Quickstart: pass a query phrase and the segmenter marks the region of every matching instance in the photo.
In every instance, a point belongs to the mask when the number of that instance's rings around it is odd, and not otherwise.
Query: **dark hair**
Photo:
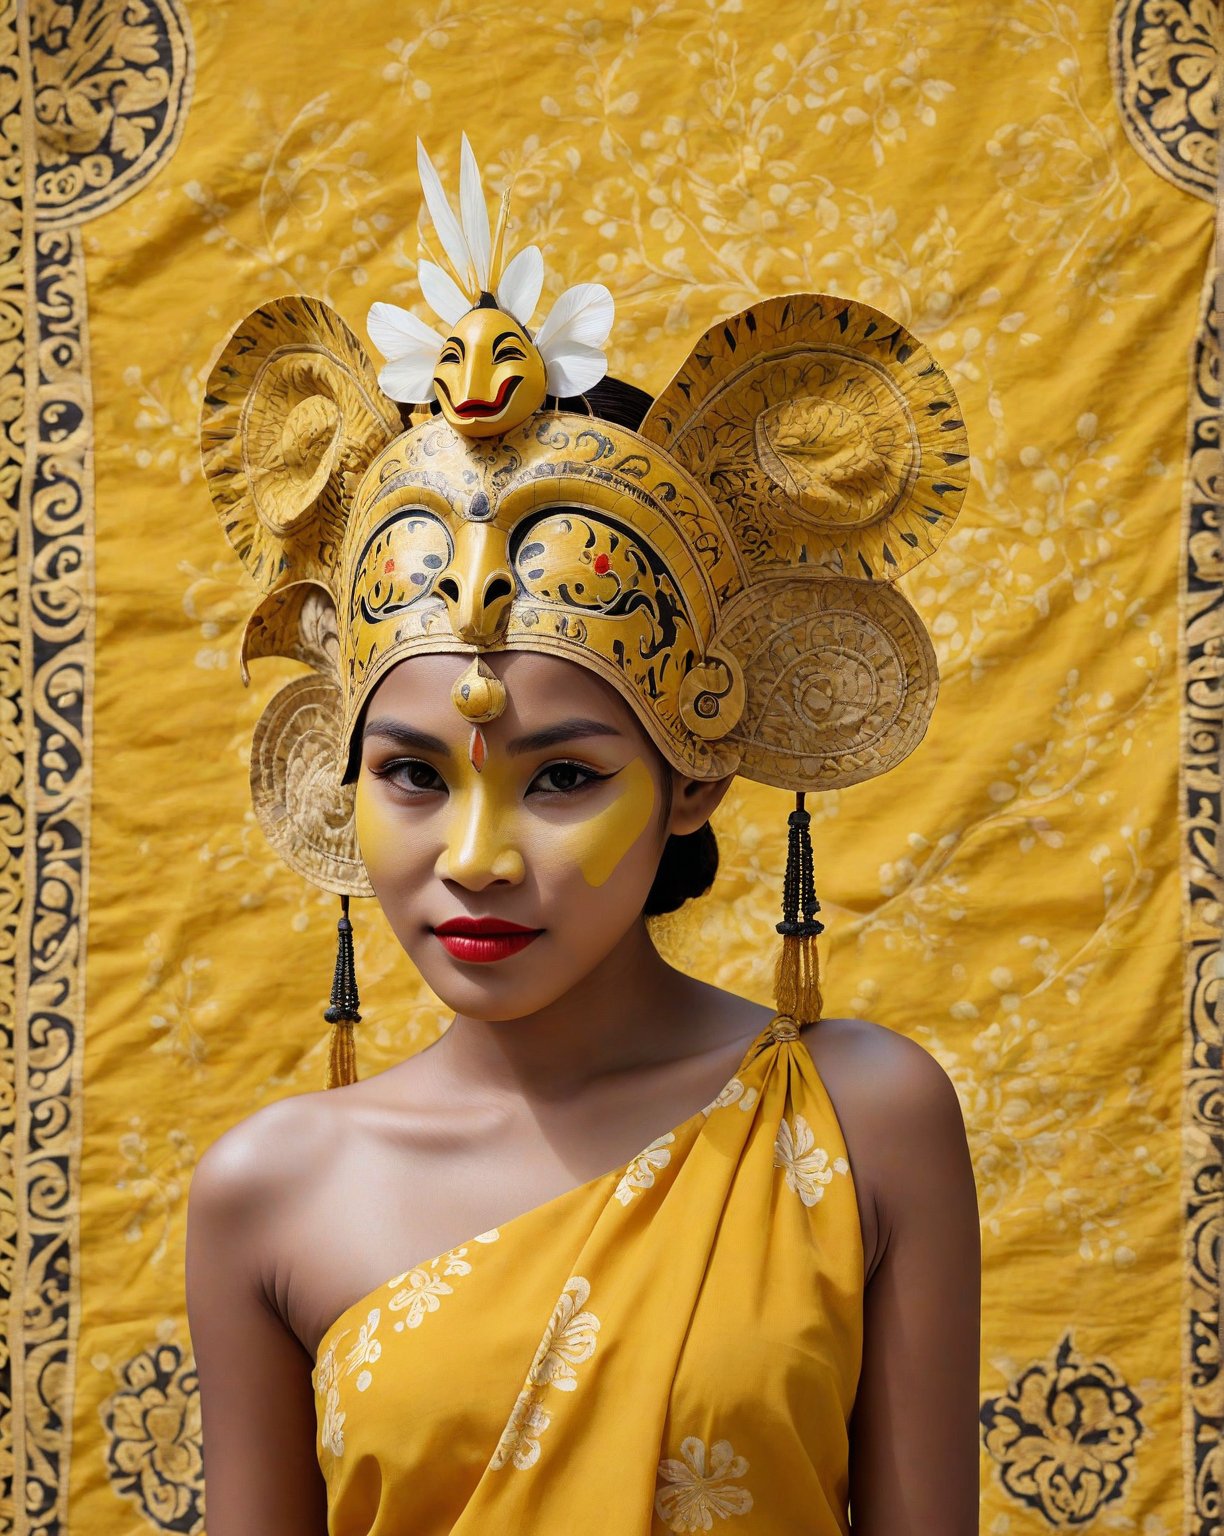
[[[660,916],[677,910],[685,901],[705,894],[713,884],[719,865],[719,850],[713,829],[708,821],[693,833],[669,835],[643,909],[645,917]],[[665,823],[670,816],[673,800],[673,783],[670,773],[665,773],[662,812]]]
[[[669,836],[643,910],[645,917],[658,916],[675,911],[688,900],[705,894],[713,884],[718,869],[719,855],[717,839],[709,822],[693,833]]]
[[[640,388],[613,376],[607,375],[580,396],[556,400],[556,407],[561,410],[590,415],[633,430],[639,428],[653,402],[652,396]]]

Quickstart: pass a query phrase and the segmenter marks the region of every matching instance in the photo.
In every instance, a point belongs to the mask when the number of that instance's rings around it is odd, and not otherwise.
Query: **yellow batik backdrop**
[[[321,1085],[336,908],[283,869],[253,822],[244,767],[255,718],[288,668],[268,662],[243,694],[236,649],[254,594],[220,534],[197,466],[197,411],[212,350],[248,309],[287,290],[323,296],[360,332],[376,297],[418,308],[416,134],[452,180],[465,128],[494,188],[515,176],[514,235],[544,247],[548,287],[598,278],[615,294],[612,371],[658,392],[712,320],[775,292],[829,290],[884,308],[927,340],[958,388],[973,447],[973,484],[957,529],[904,586],[935,638],[944,690],[924,745],[885,779],[819,798],[813,816],[830,1012],[870,1016],[930,1048],[961,1092],[979,1183],[986,1267],[981,1409],[984,1533],[1018,1536],[1068,1529],[1220,1536],[1221,1480],[1218,1282],[1220,1041],[1213,977],[1222,895],[1212,868],[1219,816],[1219,371],[1210,297],[1217,10],[1205,0],[1002,0],[998,5],[716,0],[291,5],[143,0],[29,0],[0,20],[4,187],[0,547],[0,1021],[6,1033],[1,1251],[11,1298],[0,1382],[0,1531],[65,1536],[204,1530],[198,1408],[182,1288],[185,1205],[194,1160],[223,1129],[265,1102]],[[661,935],[670,954],[714,981],[767,1000],[784,849],[785,796],[742,786],[717,818],[724,861],[716,890]],[[421,989],[372,904],[358,905],[361,1071],[368,1075],[435,1038],[445,1014]]]

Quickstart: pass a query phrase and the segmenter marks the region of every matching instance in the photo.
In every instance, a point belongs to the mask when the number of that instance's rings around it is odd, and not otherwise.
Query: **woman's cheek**
[[[355,825],[359,851],[372,885],[377,889],[393,872],[391,866],[397,842],[394,812],[375,788],[367,775],[363,774],[358,780],[355,798]]]
[[[638,758],[626,765],[616,781],[619,792],[613,800],[589,818],[567,830],[566,836],[557,840],[557,853],[568,865],[577,867],[588,887],[599,888],[608,881],[651,824],[656,809],[656,792],[653,778],[644,761]]]

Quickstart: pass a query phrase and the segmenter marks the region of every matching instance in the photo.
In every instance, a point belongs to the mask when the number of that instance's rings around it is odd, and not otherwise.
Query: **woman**
[[[966,1536],[977,1529],[978,1227],[972,1174],[957,1097],[938,1065],[915,1044],[864,1020],[821,1020],[805,792],[884,772],[916,745],[934,699],[933,657],[915,615],[884,581],[931,550],[963,495],[963,437],[946,381],[918,343],[874,311],[814,295],[767,302],[711,330],[635,432],[612,421],[602,353],[612,300],[597,284],[569,291],[531,332],[543,268],[531,247],[504,264],[465,139],[457,219],[422,151],[422,186],[451,271],[421,263],[422,286],[446,333],[376,304],[370,332],[389,360],[377,379],[354,337],[326,307],[296,298],[265,306],[234,333],[213,372],[204,421],[205,468],[228,536],[263,589],[243,655],[292,654],[313,669],[275,697],[257,731],[251,781],[264,830],[295,869],[343,897],[371,893],[454,1023],[433,1046],[373,1079],[356,1082],[351,1037],[358,1014],[346,915],[332,996],[331,1091],[275,1103],[224,1134],[199,1163],[189,1201],[188,1304],[202,1397],[210,1536],[688,1530]],[[651,945],[646,919],[708,889],[717,861],[709,821],[735,772],[793,789],[777,1014],[670,969]],[[389,399],[436,410],[403,433]]]

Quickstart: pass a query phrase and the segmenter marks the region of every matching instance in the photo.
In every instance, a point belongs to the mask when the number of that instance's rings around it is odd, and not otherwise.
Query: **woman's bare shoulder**
[[[198,1159],[191,1183],[191,1202],[207,1206],[220,1219],[232,1214],[247,1219],[270,1208],[282,1209],[287,1195],[297,1186],[312,1179],[334,1148],[332,1138],[340,1128],[340,1118],[324,1091],[289,1096],[260,1107],[222,1132]]]
[[[926,1096],[945,1097],[952,1085],[939,1061],[914,1039],[880,1024],[862,1018],[825,1018],[803,1032],[818,1070],[825,1066],[846,1079],[849,1090],[857,1089],[869,1105],[897,1095],[904,1101],[921,1100]]]
[[[878,1023],[858,1018],[828,1018],[804,1031],[804,1038],[841,1126],[859,1195],[869,1277],[890,1230],[909,1205],[912,1180],[930,1176],[937,1162],[965,1163],[966,1134],[961,1107],[954,1085],[937,1059],[919,1043]]]

